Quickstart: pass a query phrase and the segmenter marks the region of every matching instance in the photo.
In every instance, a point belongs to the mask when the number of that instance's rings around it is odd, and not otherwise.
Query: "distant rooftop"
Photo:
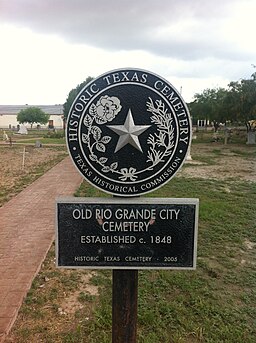
[[[61,104],[58,104],[54,105],[0,105],[0,115],[4,115],[9,114],[17,115],[20,111],[20,110],[25,109],[29,107],[37,107],[39,108],[46,113],[51,115],[55,114],[58,115],[62,115],[63,113],[63,105]]]

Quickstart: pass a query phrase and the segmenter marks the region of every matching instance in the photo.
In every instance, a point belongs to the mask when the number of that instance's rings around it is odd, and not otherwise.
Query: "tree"
[[[256,73],[253,73],[250,79],[241,79],[238,81],[234,81],[230,82],[227,89],[222,88],[212,89],[205,89],[202,93],[198,93],[193,96],[195,100],[188,105],[193,118],[210,120],[217,131],[220,122],[225,122],[229,120],[232,122],[238,122],[246,124],[247,132],[254,130],[254,121],[256,117]]]
[[[49,121],[50,116],[51,115],[47,114],[39,108],[37,107],[29,107],[25,109],[23,109],[18,113],[17,117],[17,121],[22,124],[25,123],[31,123],[31,129],[34,123],[45,124]]]
[[[214,89],[206,89],[200,94],[198,93],[194,95],[194,101],[188,105],[192,116],[198,119],[202,118],[208,120],[212,122],[216,131],[217,131],[221,122],[225,122],[227,119],[227,110],[225,101],[227,92],[224,88],[218,88]]]
[[[250,79],[241,79],[237,81],[230,82],[228,86],[229,88],[226,101],[229,109],[232,113],[233,119],[239,122],[243,122],[246,126],[248,132],[253,129],[251,123],[256,116],[256,73],[253,73]]]
[[[87,77],[85,81],[80,84],[77,85],[76,88],[74,88],[70,91],[66,100],[66,101],[63,106],[63,111],[64,117],[66,120],[70,109],[75,99],[79,93],[84,87],[87,84],[93,80],[93,77],[89,77],[91,76]]]

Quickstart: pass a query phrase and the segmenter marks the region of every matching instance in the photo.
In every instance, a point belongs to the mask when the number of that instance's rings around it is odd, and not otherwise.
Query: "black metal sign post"
[[[137,314],[138,276],[138,269],[195,269],[196,261],[197,237],[198,199],[147,198],[114,198],[60,198],[57,202],[56,253],[57,263],[59,267],[113,269],[112,322],[112,343],[136,343]]]
[[[112,272],[112,343],[136,343],[137,333],[137,323],[138,301],[138,270],[129,270],[121,269],[115,270],[115,268]]]
[[[137,327],[137,320],[138,286],[138,270],[113,270],[112,287],[112,343],[136,343]]]
[[[162,268],[167,269],[195,269],[197,204],[189,198],[176,203],[172,200],[169,204],[168,199],[136,200],[138,203],[130,203],[131,199],[150,192],[166,184],[177,172],[184,162],[190,145],[192,133],[191,121],[186,104],[176,90],[168,81],[157,75],[145,70],[131,68],[110,71],[93,80],[84,87],[72,104],[67,120],[66,137],[69,153],[75,165],[84,178],[95,187],[119,198],[114,201],[104,198],[100,200],[80,199],[80,205],[75,200],[65,204],[63,201],[57,204],[58,222],[56,253],[58,266],[84,268],[104,268],[113,269],[113,314],[112,343],[136,343],[138,279],[138,269]]]

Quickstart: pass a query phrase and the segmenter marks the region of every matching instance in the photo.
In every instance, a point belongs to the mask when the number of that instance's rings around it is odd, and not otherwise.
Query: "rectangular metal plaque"
[[[126,199],[114,198],[58,198],[56,204],[57,208],[56,233],[56,250],[57,266],[62,267],[80,268],[121,269],[195,269],[196,265],[198,216],[199,199],[151,198]]]

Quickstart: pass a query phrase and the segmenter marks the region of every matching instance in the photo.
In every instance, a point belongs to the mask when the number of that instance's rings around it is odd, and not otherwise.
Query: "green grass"
[[[193,144],[202,143],[212,143],[214,140],[214,132],[211,128],[207,130],[201,129],[196,132],[194,132],[194,138],[196,135],[196,139],[193,139]],[[247,134],[245,129],[243,130],[238,130],[232,127],[232,131],[229,139],[229,143],[228,144],[232,143],[233,144],[245,144],[247,140]],[[216,144],[223,144],[225,140],[225,134],[224,129],[222,129],[217,133],[218,141]]]
[[[32,138],[34,139],[30,139],[22,140],[22,139],[17,141],[18,143],[27,144],[34,144],[37,142],[35,141],[40,141],[42,145],[49,144],[65,144],[65,138],[43,138],[37,139],[39,138]]]
[[[38,141],[39,141],[43,144],[66,144],[64,136],[65,136],[65,134],[63,130],[54,131],[50,130],[34,130],[29,129],[27,135],[21,135],[16,133],[12,131],[6,130],[6,134],[7,133],[9,137],[11,137],[13,142],[15,143],[28,144],[35,144],[37,140]],[[1,132],[4,130],[0,130],[0,140],[2,140],[2,136]]]
[[[211,156],[205,155],[207,156],[198,155],[194,154],[193,157],[193,159],[200,162],[204,165],[206,164],[208,165],[212,165],[216,164],[215,160],[218,156],[214,155],[216,156]],[[188,165],[187,165],[188,167],[190,166]]]
[[[253,151],[242,151],[238,149],[231,149],[231,152],[237,155],[239,155],[245,157],[256,157],[255,150]]]
[[[256,242],[255,210],[256,206],[256,184],[250,183],[178,178],[171,181],[164,187],[149,195],[151,197],[195,197],[200,199],[199,235],[198,240],[198,265],[196,271],[139,271],[138,339],[138,343],[203,342],[212,343],[231,342],[235,343],[242,342],[251,343],[255,342],[256,332],[256,283],[255,252],[246,247],[245,241]],[[110,282],[106,282],[106,273],[99,272],[96,283],[102,285],[99,304],[94,311],[94,319],[88,323],[84,323],[84,330],[88,333],[90,338],[89,342],[111,342],[111,287]],[[98,196],[98,190],[91,189],[90,196]],[[83,185],[81,189],[87,192],[87,186]],[[230,193],[225,192],[228,187]],[[88,195],[81,192],[79,195]],[[111,280],[109,274],[107,280]]]
[[[81,186],[77,189],[74,195],[76,197],[109,197],[109,194],[106,193],[96,188],[92,187],[89,183],[85,182],[82,182]]]

